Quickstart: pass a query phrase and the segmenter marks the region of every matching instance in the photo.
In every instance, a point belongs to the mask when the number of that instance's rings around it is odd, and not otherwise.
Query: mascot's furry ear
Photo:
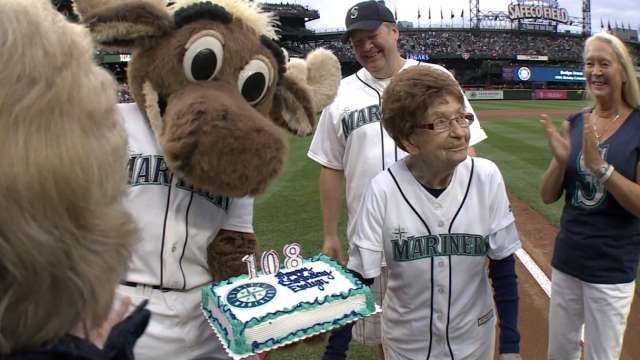
[[[309,135],[313,130],[316,113],[320,111],[335,98],[341,78],[341,70],[339,61],[331,52],[322,48],[310,52],[305,59],[293,58],[288,62],[285,73],[279,84],[275,94],[271,115],[274,122],[300,136]]]
[[[76,11],[90,30],[98,46],[102,48],[113,50],[125,50],[130,51],[136,48],[143,47],[161,36],[168,34],[174,27],[173,19],[163,0],[75,0],[74,5]]]

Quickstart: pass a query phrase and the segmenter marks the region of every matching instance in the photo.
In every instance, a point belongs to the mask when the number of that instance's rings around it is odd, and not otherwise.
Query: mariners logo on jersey
[[[599,181],[587,168],[584,162],[584,156],[581,150],[578,155],[577,172],[579,176],[576,184],[575,191],[572,198],[572,202],[574,206],[588,209],[596,207],[602,203],[606,196],[607,192],[604,184]],[[599,145],[599,153],[606,162],[609,145]]]
[[[157,185],[170,186],[172,173],[168,168],[162,155],[146,155],[130,153],[128,163],[128,182],[129,186],[149,185]],[[230,201],[229,197],[209,193],[203,190],[194,189],[191,185],[187,184],[183,179],[177,179],[176,188],[187,191],[194,191],[194,193],[208,200],[209,202],[225,211],[229,210]]]
[[[489,242],[488,237],[484,237],[476,234],[460,233],[456,233],[433,235],[409,235],[402,227],[398,226],[392,234],[391,240],[393,251],[393,257],[395,261],[409,261],[426,258],[430,258],[444,256],[486,256],[489,249]]]
[[[342,128],[345,138],[345,139],[356,129],[370,123],[379,122],[381,118],[380,108],[378,104],[374,104],[361,109],[351,110],[346,110],[343,114],[341,118]]]
[[[274,299],[277,293],[276,288],[271,285],[266,283],[255,282],[240,285],[232,289],[227,296],[227,302],[232,306],[240,308],[251,308],[263,305]]]

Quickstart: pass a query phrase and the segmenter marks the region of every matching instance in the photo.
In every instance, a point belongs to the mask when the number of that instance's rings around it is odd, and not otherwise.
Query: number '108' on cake
[[[243,275],[210,285],[203,289],[202,309],[210,324],[230,356],[237,359],[278,347],[333,329],[380,311],[368,287],[332,259],[322,254],[305,260],[300,267],[284,269],[270,275],[261,274],[253,279]]]

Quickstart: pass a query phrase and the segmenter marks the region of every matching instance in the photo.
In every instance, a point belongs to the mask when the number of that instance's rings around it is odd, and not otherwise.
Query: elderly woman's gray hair
[[[3,0],[0,9],[0,170],[0,255],[0,354],[8,354],[20,349],[37,347],[55,340],[79,326],[87,331],[95,328],[106,319],[113,301],[115,286],[124,273],[131,245],[137,234],[136,226],[121,202],[126,190],[126,136],[116,115],[116,95],[113,78],[93,62],[92,39],[83,27],[69,23],[53,9],[49,0]]]

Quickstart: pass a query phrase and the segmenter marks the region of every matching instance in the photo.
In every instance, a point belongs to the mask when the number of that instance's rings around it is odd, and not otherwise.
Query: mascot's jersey
[[[409,359],[449,359],[449,346],[456,358],[474,358],[473,354],[491,341],[495,320],[492,290],[488,280],[486,258],[503,259],[521,247],[514,224],[514,219],[500,172],[493,162],[485,159],[468,157],[455,170],[450,183],[440,196],[435,198],[420,184],[406,167],[405,161],[399,161],[373,179],[363,197],[350,250],[349,268],[358,272],[366,278],[374,278],[379,274],[384,258],[389,272],[388,285],[383,307],[383,324],[385,341],[393,350]]]
[[[355,217],[363,193],[371,179],[381,171],[387,168],[397,160],[406,156],[405,152],[397,147],[380,122],[381,114],[381,95],[391,79],[380,80],[373,77],[366,69],[362,68],[356,73],[342,80],[335,101],[323,110],[308,153],[309,158],[326,167],[344,171],[346,186],[346,195],[348,215],[348,240],[352,236]],[[476,120],[470,127],[470,145],[474,145],[487,137]],[[432,64],[420,63],[414,60],[407,60],[402,70],[416,65],[436,67],[441,70],[448,72],[445,68]],[[465,97],[465,106],[468,112],[473,110]]]
[[[129,193],[126,205],[135,218],[141,231],[141,240],[133,249],[126,281],[175,289],[191,289],[207,283],[211,281],[207,263],[207,247],[221,228],[243,232],[253,232],[252,223],[253,198],[232,198],[212,194],[192,188],[168,169],[154,134],[136,104],[119,104],[118,108],[121,114],[128,137],[128,175]]]

